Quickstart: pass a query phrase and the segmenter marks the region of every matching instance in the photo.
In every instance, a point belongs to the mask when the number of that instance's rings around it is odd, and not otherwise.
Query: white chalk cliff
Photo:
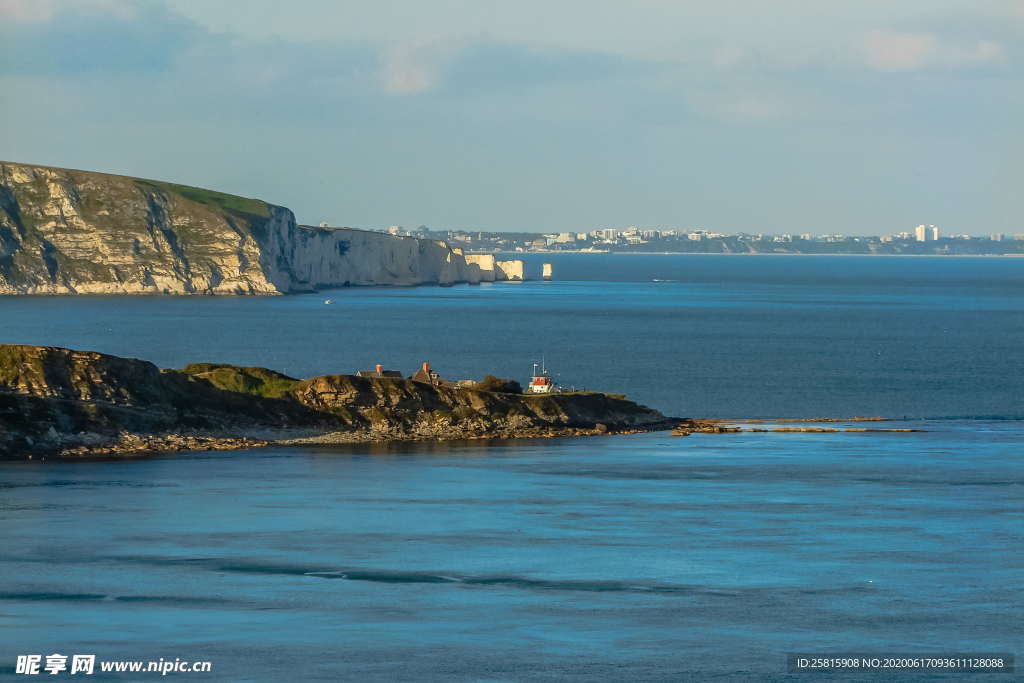
[[[492,255],[464,255],[441,241],[393,236],[370,231],[298,226],[290,209],[260,201],[188,186],[121,176],[0,161],[0,294],[276,294],[347,285],[401,285],[470,283],[523,279],[523,261],[496,261]]]

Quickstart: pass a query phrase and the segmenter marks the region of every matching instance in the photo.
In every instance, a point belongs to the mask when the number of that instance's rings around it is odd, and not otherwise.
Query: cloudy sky
[[[0,0],[0,158],[158,178],[262,198],[294,209],[301,222],[373,227],[390,225],[541,231],[585,230],[607,226],[702,226],[723,231],[887,233],[936,222],[948,233],[1024,232],[1024,0],[380,0]]]

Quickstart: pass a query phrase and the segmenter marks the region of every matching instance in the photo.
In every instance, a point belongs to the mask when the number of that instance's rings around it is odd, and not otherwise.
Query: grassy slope
[[[283,396],[295,387],[300,381],[268,369],[257,367],[243,367],[224,364],[202,363],[192,363],[181,371],[188,375],[205,379],[219,389],[266,398],[278,398]]]
[[[267,203],[261,200],[242,197],[207,189],[161,181],[133,178],[135,183],[145,188],[156,190],[172,195],[177,194],[187,199],[210,208],[231,212],[251,215],[268,218],[270,214]]]

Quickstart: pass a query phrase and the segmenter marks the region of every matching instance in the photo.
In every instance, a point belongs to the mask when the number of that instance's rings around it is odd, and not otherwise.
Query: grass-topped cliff
[[[480,281],[482,269],[441,242],[396,237],[367,231],[299,227],[289,209],[258,200],[165,181],[0,161],[0,294],[277,294],[350,284],[417,284]]]
[[[0,293],[118,293],[122,292],[239,293],[274,292],[260,262],[259,244],[267,240],[272,222],[293,220],[288,210],[259,201],[182,185],[109,174],[0,162]]]
[[[664,427],[669,423],[661,413],[621,398],[596,393],[537,396],[440,387],[409,380],[329,375],[300,380],[267,369],[204,363],[191,364],[183,370],[162,370],[145,361],[53,347],[0,345],[0,457],[17,458],[253,445],[254,441],[370,441],[406,439],[504,438],[598,433]]]

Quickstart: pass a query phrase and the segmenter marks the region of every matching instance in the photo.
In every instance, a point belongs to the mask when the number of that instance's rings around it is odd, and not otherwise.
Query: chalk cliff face
[[[0,294],[279,294],[333,286],[387,284],[403,285],[510,280],[492,258],[490,270],[470,261],[443,242],[350,229],[329,229],[298,226],[291,210],[260,201],[187,186],[123,176],[5,162],[0,162]]]
[[[525,281],[525,266],[524,261],[519,259],[507,260],[497,260],[493,254],[470,254],[465,256],[465,260],[471,265],[479,268],[481,281],[493,282],[498,281]]]

